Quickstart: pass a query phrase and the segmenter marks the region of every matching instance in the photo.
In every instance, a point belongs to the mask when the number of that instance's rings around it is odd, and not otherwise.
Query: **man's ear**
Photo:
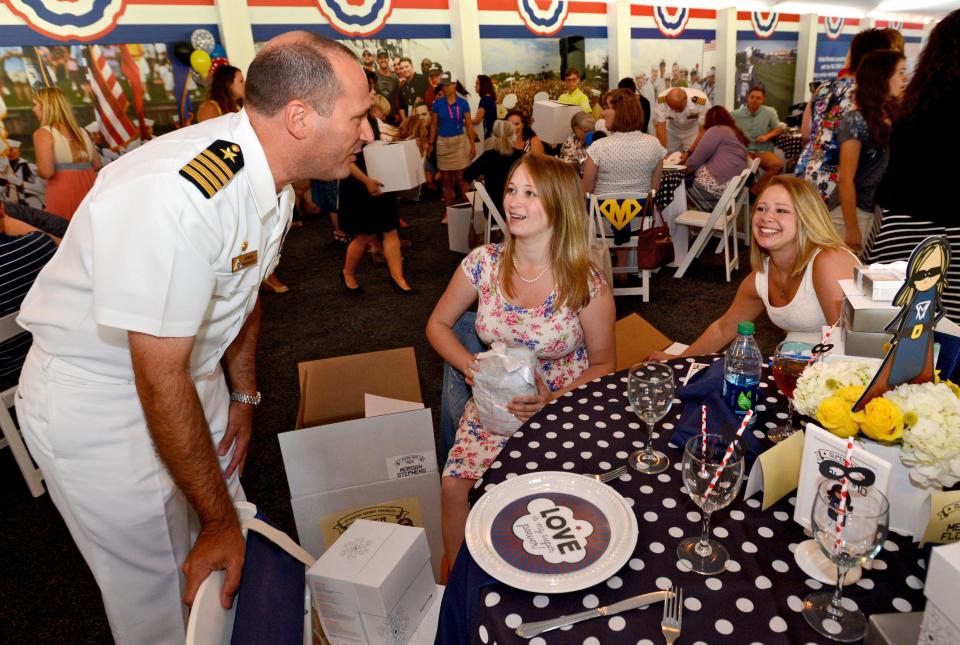
[[[310,115],[311,109],[306,103],[298,99],[293,99],[287,103],[283,109],[283,115],[284,125],[287,131],[296,139],[301,140],[306,139],[308,135],[309,125],[308,120]]]

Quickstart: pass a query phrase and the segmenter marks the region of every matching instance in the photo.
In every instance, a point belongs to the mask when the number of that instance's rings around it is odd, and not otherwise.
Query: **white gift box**
[[[364,147],[363,152],[367,176],[381,183],[383,192],[393,192],[412,189],[421,185],[425,180],[422,158],[416,140],[405,140],[389,143],[377,141]]]
[[[957,592],[960,587],[960,542],[936,547],[932,549],[924,591],[927,601],[920,633],[919,643],[929,643],[933,645],[946,645],[960,642],[960,596]]]
[[[572,132],[571,123],[572,117],[583,109],[578,105],[566,105],[549,99],[548,101],[536,101],[533,106],[533,129],[544,143],[555,145],[563,143]]]
[[[358,519],[306,573],[312,600],[326,635],[332,643],[371,645],[407,643],[429,611],[437,594],[430,564],[430,554],[424,530],[419,528]]]

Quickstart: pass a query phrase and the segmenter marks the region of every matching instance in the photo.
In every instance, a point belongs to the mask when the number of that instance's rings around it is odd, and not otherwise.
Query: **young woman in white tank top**
[[[751,263],[753,270],[742,282],[733,303],[721,317],[712,323],[682,355],[691,356],[717,352],[735,338],[738,321],[754,320],[765,310],[772,322],[795,338],[819,342],[821,326],[835,323],[840,317],[843,294],[838,281],[853,278],[853,268],[859,264],[855,255],[846,248],[830,221],[829,214],[818,192],[806,181],[790,176],[780,175],[771,180],[757,201],[752,222]],[[654,361],[672,357],[659,352],[650,356]]]

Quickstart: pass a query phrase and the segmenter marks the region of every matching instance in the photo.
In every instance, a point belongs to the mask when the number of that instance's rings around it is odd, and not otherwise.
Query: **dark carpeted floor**
[[[291,290],[286,295],[264,294],[264,317],[260,341],[258,378],[264,401],[257,411],[253,443],[242,481],[248,498],[264,510],[279,527],[295,535],[287,485],[276,435],[293,428],[298,406],[298,361],[408,346],[415,349],[424,401],[438,416],[442,364],[425,339],[424,324],[462,256],[448,251],[447,228],[439,224],[442,208],[438,201],[402,206],[402,212],[412,226],[400,234],[414,243],[404,254],[407,279],[422,292],[410,298],[392,292],[385,267],[365,261],[358,276],[367,294],[350,297],[341,291],[338,275],[345,247],[332,240],[332,227],[325,217],[314,217],[289,235],[279,273]],[[8,449],[0,452],[0,514],[4,528],[0,536],[0,599],[0,641],[10,643],[107,643],[111,638],[97,588],[48,495],[32,499]],[[739,282],[748,273],[747,258],[741,257],[741,267],[731,283],[725,283],[721,256],[713,255],[709,249],[683,279],[673,279],[671,269],[653,277],[651,302],[643,304],[639,298],[617,298],[618,317],[637,312],[674,340],[689,343],[731,303]],[[758,322],[758,341],[768,355],[777,341],[778,331],[767,319]]]

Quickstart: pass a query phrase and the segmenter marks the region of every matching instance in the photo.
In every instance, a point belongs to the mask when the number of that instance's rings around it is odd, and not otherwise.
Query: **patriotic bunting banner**
[[[654,8],[653,16],[658,30],[665,36],[671,38],[679,37],[685,31],[691,14],[687,8],[682,8],[662,7],[658,6]]]
[[[380,31],[387,23],[393,8],[392,0],[317,0],[320,12],[328,21],[331,27],[341,34],[351,37],[368,37]]]

